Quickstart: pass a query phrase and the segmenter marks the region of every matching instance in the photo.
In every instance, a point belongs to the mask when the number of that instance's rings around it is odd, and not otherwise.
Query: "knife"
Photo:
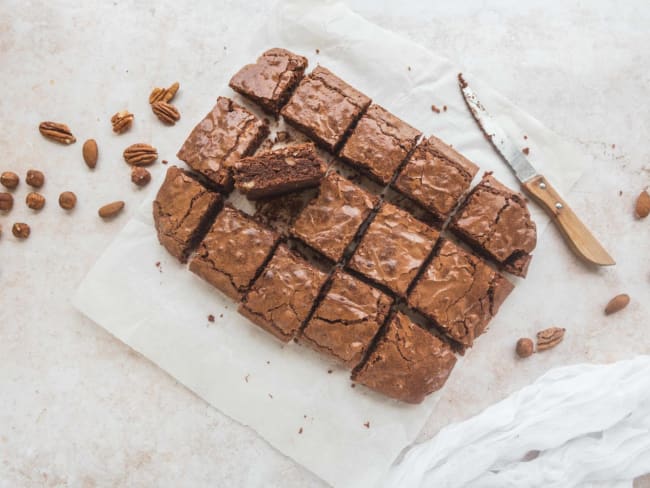
[[[539,174],[517,145],[493,119],[479,100],[475,93],[468,85],[460,73],[458,77],[461,90],[466,103],[476,121],[496,150],[510,167],[521,183],[521,188],[549,214],[574,252],[588,262],[601,266],[615,265],[615,261],[607,252],[544,176]]]

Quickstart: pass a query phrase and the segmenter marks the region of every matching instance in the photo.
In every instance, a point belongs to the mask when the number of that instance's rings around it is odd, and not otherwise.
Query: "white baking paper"
[[[177,263],[158,243],[150,215],[154,189],[136,217],[129,222],[86,276],[73,301],[78,309],[127,344],[137,350],[225,414],[254,429],[272,445],[334,486],[373,486],[382,478],[400,451],[414,440],[438,400],[435,393],[419,406],[400,404],[359,387],[351,388],[347,371],[337,368],[310,351],[292,344],[284,347],[236,313],[236,305]],[[282,46],[309,57],[311,66],[324,65],[423,132],[439,136],[506,183],[516,187],[515,179],[489,146],[466,109],[457,85],[458,67],[422,47],[371,24],[338,3],[294,1],[279,5],[276,16],[249,44],[234,48],[215,76],[221,83],[202,86],[195,92],[234,96],[226,83],[236,68],[253,60],[268,47]],[[562,192],[566,192],[582,173],[584,160],[554,134],[466,73],[469,81],[507,131],[531,149],[531,159]],[[183,119],[199,120],[210,107],[189,104]],[[530,208],[541,230],[548,221],[537,208]],[[430,104],[449,107],[443,114],[433,114]],[[455,367],[471,369],[471,355]],[[207,321],[209,313],[216,317],[214,324]]]

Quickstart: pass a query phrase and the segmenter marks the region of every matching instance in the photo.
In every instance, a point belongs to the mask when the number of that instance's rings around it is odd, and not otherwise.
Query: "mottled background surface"
[[[271,448],[253,432],[223,416],[165,374],[72,309],[68,300],[84,275],[145,195],[131,186],[129,171],[116,148],[149,139],[169,161],[195,120],[185,117],[175,129],[162,128],[149,111],[147,96],[151,87],[179,80],[183,88],[176,102],[182,112],[189,105],[208,108],[217,94],[211,84],[231,49],[264,22],[269,2],[196,2],[186,7],[176,2],[105,2],[80,6],[72,2],[0,2],[0,78],[4,92],[0,98],[0,171],[13,170],[22,176],[31,167],[46,173],[46,208],[35,215],[22,204],[28,190],[24,181],[14,193],[17,205],[9,215],[0,215],[0,473],[0,486],[322,486],[321,481]],[[463,391],[445,390],[440,407],[429,421],[421,438],[429,437],[450,421],[461,420],[529,381],[530,375],[557,365],[586,361],[609,361],[649,351],[647,291],[650,284],[650,221],[639,222],[631,217],[635,196],[650,183],[650,151],[646,142],[650,127],[650,50],[650,9],[645,2],[563,2],[554,6],[542,1],[501,1],[487,9],[481,1],[433,5],[358,0],[348,3],[362,15],[458,62],[582,149],[594,163],[567,198],[618,260],[618,267],[594,273],[578,263],[560,241],[554,228],[540,244],[534,264],[537,276],[565,269],[567,281],[549,283],[546,289],[523,284],[516,295],[530,297],[530,314],[510,318],[512,329],[491,331],[468,359],[486,364],[486,378],[494,385],[492,398],[472,397],[470,377]],[[564,346],[505,371],[489,371],[489,354],[512,354],[508,343],[551,324],[569,328]],[[36,127],[44,119],[67,121],[80,141],[69,149],[55,146],[39,137]],[[107,119],[125,106],[137,115],[133,131],[114,137]],[[609,297],[625,290],[633,296],[632,305],[621,315],[604,320],[601,311]],[[88,171],[81,158],[81,141],[92,136],[100,143],[100,161],[95,172]],[[107,224],[95,216],[99,205],[117,199],[126,200],[126,212]],[[67,216],[55,203],[59,192],[72,189],[80,199],[77,208]],[[17,242],[9,231],[14,221],[29,222],[33,235],[25,242]]]

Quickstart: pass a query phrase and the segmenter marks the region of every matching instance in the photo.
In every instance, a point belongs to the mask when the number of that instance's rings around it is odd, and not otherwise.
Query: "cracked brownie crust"
[[[298,238],[333,261],[338,261],[342,256],[347,246],[353,239],[360,226],[368,216],[378,201],[377,197],[373,196],[348,180],[335,173],[331,173],[322,180],[319,193],[300,213],[291,230],[292,235]]]
[[[412,127],[377,104],[373,104],[358,122],[339,154],[346,162],[360,169],[382,183],[388,184],[400,165],[415,146],[420,136],[421,132]]]
[[[281,111],[281,115],[292,125],[300,130],[326,148],[334,152],[338,147],[349,130],[371,103],[369,98],[349,85],[325,68],[318,66],[310,74],[303,78],[286,105]]]
[[[232,89],[256,102],[267,112],[273,115],[277,115],[282,106],[286,103],[292,91],[301,79],[308,64],[307,58],[295,54],[287,50],[279,48],[274,48],[264,52],[254,64],[250,64],[245,66],[231,78],[229,85]]]
[[[334,273],[330,287],[302,332],[300,340],[314,349],[330,356],[350,367],[359,363],[385,319],[392,301],[386,294],[340,270]]]
[[[233,169],[236,188],[252,200],[280,195],[310,187],[317,186],[325,173],[326,165],[319,157],[313,144],[307,143],[264,152],[242,159],[235,164]]]
[[[464,346],[471,347],[475,339],[484,332],[489,322],[514,287],[509,281],[478,257],[462,249],[450,241],[445,240],[409,295],[408,302],[410,306],[418,310],[430,319],[452,339]]]
[[[496,261],[504,270],[521,277],[525,277],[537,237],[535,224],[532,220],[524,196],[509,189],[492,177],[490,173],[486,173],[479,184],[474,188],[465,202],[453,218],[450,227],[456,234],[463,238],[478,252]]]
[[[419,144],[401,171],[393,186],[403,194],[417,202],[443,222],[447,219],[462,197],[468,190],[472,180],[478,171],[477,166],[438,138],[432,136]]]
[[[367,229],[360,242],[348,265],[352,269],[362,274],[377,283],[385,286],[398,295],[405,296],[409,286],[416,276],[420,268],[431,252],[439,235],[439,232],[416,219],[407,212],[389,203],[383,203],[378,213]]]
[[[252,154],[269,132],[268,125],[246,109],[225,97],[219,97],[215,106],[212,110],[193,130],[177,154],[177,157],[183,161],[194,170],[201,174],[219,189],[225,191],[231,191],[233,182],[230,167],[242,157]]]
[[[167,250],[171,254],[182,262],[186,262],[188,254],[201,238],[214,217],[222,205],[222,197],[217,193],[211,192],[198,182],[176,166],[172,166],[167,171],[165,179],[159,190],[153,203],[153,218],[159,241]]]
[[[278,235],[254,220],[249,216],[227,204],[218,216],[207,234],[190,260],[189,269],[233,299],[238,300],[247,289],[262,267],[278,242]]]
[[[444,385],[456,362],[456,358],[449,345],[416,325],[404,314],[397,312],[389,321],[378,340],[375,348],[371,351],[366,360],[355,369],[352,375],[352,379],[370,388],[390,397],[413,404],[421,403],[427,395],[439,389]]]
[[[256,324],[282,341],[287,342],[293,338],[305,320],[325,280],[327,275],[310,264],[303,258],[290,250],[285,244],[280,244],[263,272],[255,282],[239,306],[239,312]]]

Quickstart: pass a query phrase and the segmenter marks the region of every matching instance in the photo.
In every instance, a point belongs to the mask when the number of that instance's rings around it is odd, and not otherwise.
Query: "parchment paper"
[[[160,182],[153,182],[151,196],[92,268],[78,290],[72,302],[82,312],[155,363],[221,411],[258,432],[268,442],[334,486],[373,486],[385,473],[400,451],[414,440],[438,400],[435,394],[416,407],[389,400],[359,387],[351,389],[348,372],[336,367],[304,348],[292,344],[284,347],[236,313],[236,305],[173,260],[158,243],[152,224],[150,203]],[[506,183],[516,188],[515,179],[489,146],[466,109],[457,86],[458,67],[422,47],[371,24],[339,4],[324,2],[286,2],[250,45],[239,46],[215,76],[220,82],[202,89],[217,95],[235,96],[226,86],[229,78],[239,66],[252,61],[267,47],[282,46],[309,57],[311,66],[324,65],[423,132],[439,136]],[[540,124],[467,74],[467,79],[510,135],[531,148],[531,159],[562,192],[566,192],[583,172],[583,158]],[[211,107],[194,105],[182,115],[197,122]],[[537,208],[530,208],[541,232],[548,221]],[[471,353],[458,363],[456,368],[472,368]],[[449,107],[445,113],[434,114],[430,104]],[[207,321],[209,313],[216,317],[214,324]],[[491,326],[498,327],[499,316]]]

